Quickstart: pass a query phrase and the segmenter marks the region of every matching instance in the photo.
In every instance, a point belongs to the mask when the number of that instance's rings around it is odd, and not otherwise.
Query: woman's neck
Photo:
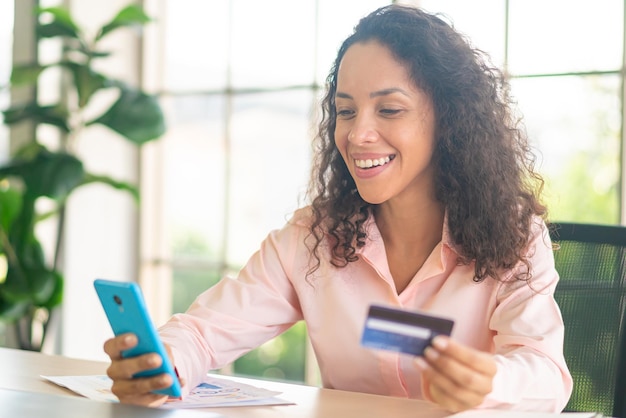
[[[374,214],[377,225],[386,244],[391,244],[404,247],[426,242],[434,243],[431,248],[441,241],[445,211],[444,206],[439,201],[430,200],[421,202],[414,202],[410,204],[401,205],[388,203],[384,203],[375,207]]]
[[[382,204],[376,207],[374,212],[377,225],[383,239],[390,271],[394,280],[398,294],[403,291],[441,240],[445,213],[443,205],[435,200],[422,204],[400,207],[396,205]]]

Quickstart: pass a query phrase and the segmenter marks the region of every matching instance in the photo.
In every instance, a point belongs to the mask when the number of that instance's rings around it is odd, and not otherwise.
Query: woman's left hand
[[[422,371],[423,386],[426,391],[426,397],[448,410],[452,412],[458,412],[476,407],[482,403],[485,398],[492,390],[492,384],[497,368],[493,355],[468,347],[443,336],[438,336],[433,339],[433,343],[425,351],[423,358],[417,357],[416,364]]]

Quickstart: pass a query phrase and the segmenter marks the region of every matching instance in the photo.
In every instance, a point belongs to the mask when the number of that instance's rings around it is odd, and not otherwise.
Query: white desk
[[[271,418],[275,417],[288,418],[412,418],[434,418],[445,417],[450,414],[430,403],[422,401],[326,389],[300,385],[240,378],[234,378],[253,385],[282,392],[280,397],[296,403],[293,405],[215,408],[202,409],[202,411],[218,412],[228,418]],[[0,348],[0,388],[39,393],[78,397],[74,393],[41,378],[40,375],[90,375],[105,374],[107,363],[75,359],[19,350]],[[97,414],[98,405],[94,405],[95,418],[106,416]]]

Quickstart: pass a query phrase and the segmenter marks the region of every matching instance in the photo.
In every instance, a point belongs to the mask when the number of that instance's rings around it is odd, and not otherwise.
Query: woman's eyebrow
[[[346,93],[340,92],[336,92],[336,93],[335,97],[340,98],[348,99],[353,100],[353,97],[350,95]]]
[[[409,94],[404,90],[400,88],[388,88],[380,90],[369,93],[369,97],[372,98],[379,97],[389,95],[395,93],[399,93],[409,97]],[[353,100],[354,98],[350,94],[338,91],[334,97]]]
[[[370,93],[370,98],[378,97],[388,95],[395,93],[399,93],[404,95],[408,97],[409,95],[406,91],[400,88],[386,88],[388,89],[384,89]]]

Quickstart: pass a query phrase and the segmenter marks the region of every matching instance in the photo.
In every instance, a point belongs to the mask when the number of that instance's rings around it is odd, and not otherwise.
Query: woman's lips
[[[388,165],[394,160],[395,156],[394,154],[383,157],[375,158],[364,158],[354,159],[355,171],[355,175],[359,178],[365,179],[373,177],[377,175],[383,171],[387,169]]]

